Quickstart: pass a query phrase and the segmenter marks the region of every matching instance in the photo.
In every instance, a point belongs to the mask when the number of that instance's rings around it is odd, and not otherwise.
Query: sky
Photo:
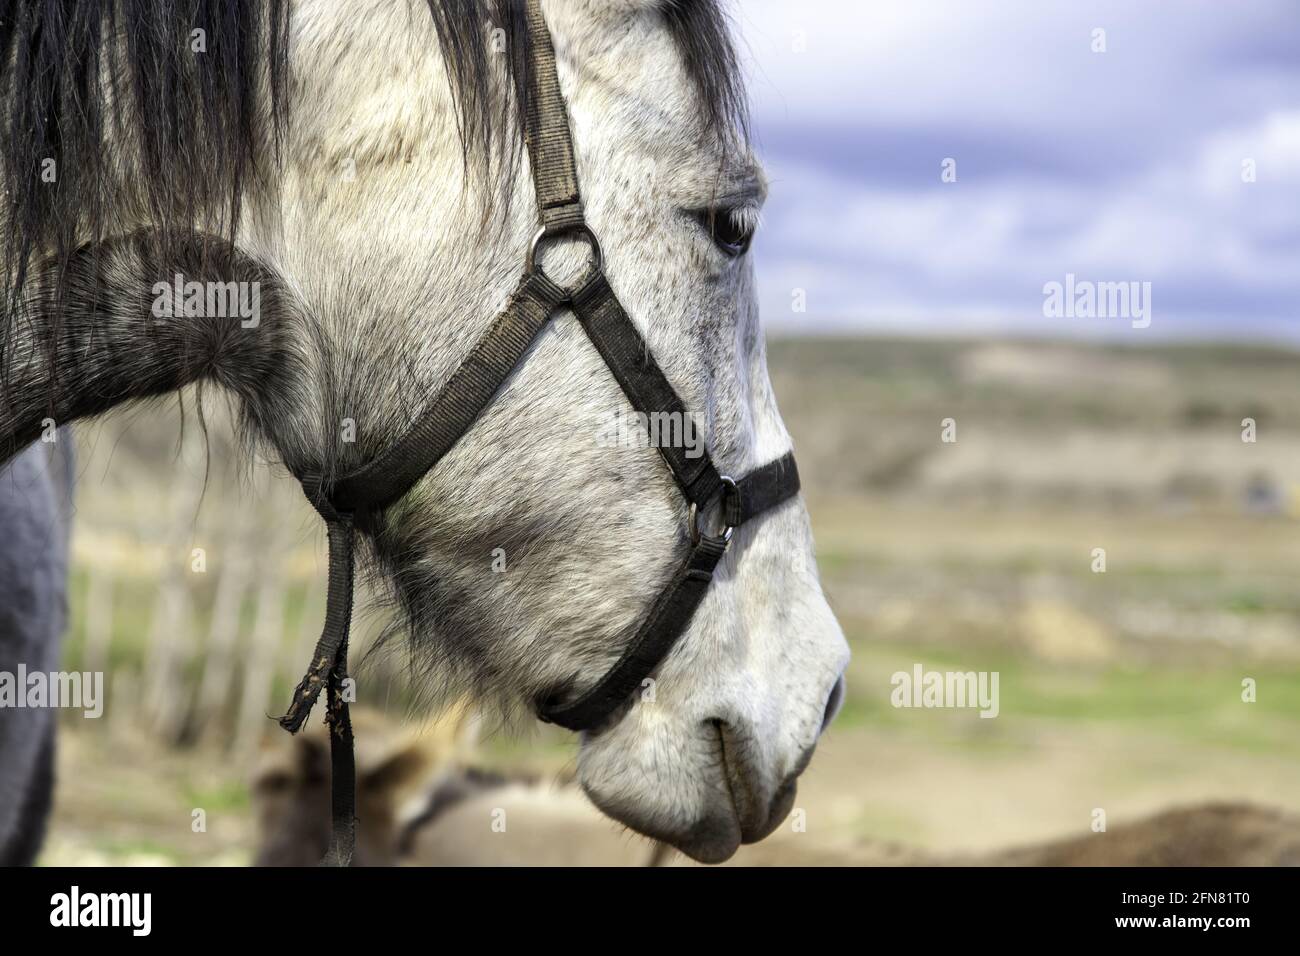
[[[757,147],[770,177],[770,195],[754,251],[765,324],[777,333],[868,332],[891,334],[1015,334],[1132,340],[1179,338],[1300,341],[1300,0],[732,0],[754,106]],[[1125,283],[1131,301],[1053,311],[1044,290],[1065,284],[1077,296],[1090,284]]]

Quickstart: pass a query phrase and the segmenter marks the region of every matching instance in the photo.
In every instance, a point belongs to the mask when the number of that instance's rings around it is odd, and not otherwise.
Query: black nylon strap
[[[402,496],[456,444],[518,365],[566,293],[540,272],[525,275],[507,305],[462,364],[403,436],[364,466],[337,480],[329,490],[329,501],[336,509],[350,511],[379,510]]]
[[[525,133],[540,221],[552,233],[584,223],[582,204],[577,179],[575,156],[566,106],[559,83],[552,39],[542,14],[539,0],[528,0],[526,5],[527,31],[532,67],[531,82],[526,113],[527,121]]]
[[[787,452],[784,456],[756,469],[737,482],[736,494],[725,496],[724,517],[726,524],[732,527],[738,527],[753,517],[778,505],[795,496],[801,487],[793,452]]]
[[[324,686],[327,690],[327,721],[330,727],[332,831],[331,844],[322,865],[350,866],[355,846],[355,765],[349,707],[344,694],[350,626],[354,589],[354,522],[351,514],[339,512],[317,503],[327,522],[329,549],[329,576],[325,623],[310,665],[295,691],[289,709],[278,722],[285,729],[295,734],[301,727]],[[309,494],[310,500],[319,501],[318,495]]]
[[[327,698],[328,707],[327,718],[330,734],[331,778],[331,813],[332,819],[331,842],[320,866],[350,866],[354,855],[356,818],[355,801],[355,765],[354,742],[348,703],[345,697],[343,684],[346,679],[347,642],[346,636],[328,679]]]
[[[603,273],[596,273],[573,295],[572,306],[583,328],[635,408],[644,414],[665,413],[678,416],[685,429],[689,414],[683,403],[660,369],[644,340],[619,302]],[[720,476],[706,450],[693,459],[688,448],[660,442],[658,449],[689,501],[702,508],[723,488]]]
[[[332,514],[327,520],[329,568],[325,623],[306,673],[295,689],[292,701],[286,713],[279,721],[281,726],[293,734],[300,729],[334,668],[338,664],[341,652],[345,656],[352,609],[354,564],[353,549],[354,526],[351,514]]]
[[[721,538],[703,537],[657,601],[618,661],[598,684],[573,703],[563,706],[543,706],[538,714],[541,719],[574,730],[591,730],[623,705],[665,658],[687,626],[706,593],[714,570],[726,549],[726,541]]]

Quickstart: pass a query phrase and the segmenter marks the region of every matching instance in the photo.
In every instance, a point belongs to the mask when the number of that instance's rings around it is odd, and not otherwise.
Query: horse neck
[[[288,339],[294,333],[286,298],[266,269],[213,236],[191,235],[172,240],[142,231],[81,247],[61,262],[38,263],[24,290],[21,314],[6,324],[12,333],[0,356],[0,464],[53,428],[100,414],[129,401],[162,395],[199,381],[210,380],[234,392],[254,419],[266,418],[285,379],[297,365]],[[256,324],[227,316],[158,314],[159,283],[173,284],[178,276],[202,286],[233,283],[256,284],[260,301]]]

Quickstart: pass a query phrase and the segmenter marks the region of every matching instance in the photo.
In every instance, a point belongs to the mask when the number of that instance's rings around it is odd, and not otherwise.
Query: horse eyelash
[[[746,233],[751,235],[757,232],[762,222],[761,211],[757,205],[749,202],[727,207],[724,211],[731,220],[731,224]]]

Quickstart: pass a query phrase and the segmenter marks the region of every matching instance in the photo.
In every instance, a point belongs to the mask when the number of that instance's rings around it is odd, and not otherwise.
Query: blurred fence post
[[[240,639],[242,612],[253,576],[252,567],[256,560],[253,548],[249,547],[248,505],[241,503],[234,523],[222,546],[219,562],[218,580],[204,650],[203,670],[195,701],[193,720],[196,734],[202,738],[230,740],[229,727],[223,717],[234,708],[229,707]]]
[[[279,546],[284,537],[280,533],[264,550],[259,567],[255,619],[244,664],[241,695],[234,736],[236,753],[249,753],[258,743],[271,725],[268,717],[275,716],[276,704],[272,699],[276,666],[284,638],[285,618],[285,580],[282,570],[285,549]],[[280,702],[280,707],[287,706],[287,702]]]
[[[192,542],[203,483],[196,476],[203,473],[197,466],[200,440],[195,429],[188,429],[183,436],[177,478],[172,484],[171,507],[165,510],[171,517],[171,526],[165,530],[163,560],[154,610],[147,641],[144,695],[147,716],[153,729],[172,743],[180,739],[189,709],[183,687],[185,666],[193,656],[194,646],[190,594],[191,557],[185,546]]]
[[[110,653],[113,627],[113,586],[115,574],[111,567],[106,567],[95,560],[87,565],[87,584],[85,610],[85,638],[82,669],[92,673],[108,673]]]

